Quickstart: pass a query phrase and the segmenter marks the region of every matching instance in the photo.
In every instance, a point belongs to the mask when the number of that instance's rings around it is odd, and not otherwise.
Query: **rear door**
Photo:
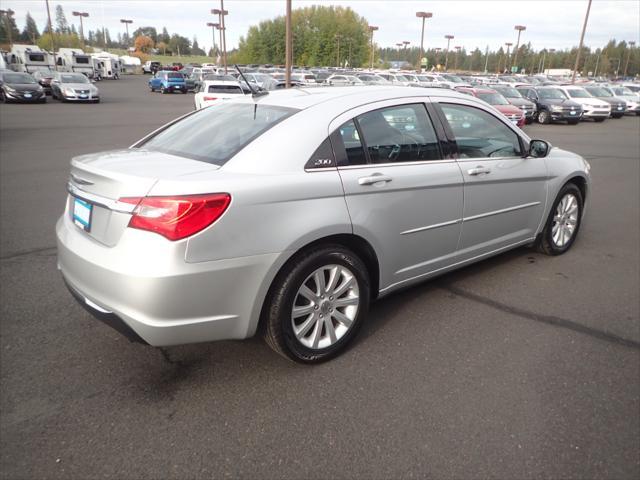
[[[454,141],[459,165],[464,177],[464,208],[461,239],[458,247],[460,261],[489,253],[511,245],[533,239],[540,224],[547,199],[547,169],[544,159],[525,157],[523,153],[528,147],[515,128],[499,115],[472,100],[439,98],[437,105],[449,137]]]
[[[382,291],[390,287],[427,274],[452,262],[459,236],[463,202],[462,175],[457,164],[448,152],[448,143],[442,141],[437,132],[444,136],[444,131],[439,123],[434,124],[422,99],[404,99],[375,103],[346,112],[332,122],[330,132],[354,232],[371,242],[379,256],[380,266],[380,287]]]

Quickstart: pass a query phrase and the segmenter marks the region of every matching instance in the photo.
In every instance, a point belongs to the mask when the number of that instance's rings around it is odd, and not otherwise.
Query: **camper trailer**
[[[102,64],[101,69],[98,73],[101,79],[119,79],[121,72],[122,68],[122,64],[118,56],[107,52],[102,52],[91,55],[93,58]]]
[[[53,70],[54,68],[52,57],[48,52],[41,50],[37,45],[26,45],[14,44],[11,50],[7,55],[7,64],[8,68],[17,72],[21,72],[32,73],[39,70]]]
[[[89,78],[94,78],[94,71],[93,60],[91,55],[84,53],[81,49],[73,48],[60,48],[57,53],[56,67],[57,66],[57,71],[82,73]]]

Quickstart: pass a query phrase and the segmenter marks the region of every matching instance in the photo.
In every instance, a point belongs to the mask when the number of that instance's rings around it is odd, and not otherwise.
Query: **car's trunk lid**
[[[165,153],[136,148],[95,153],[76,157],[71,160],[71,172],[67,186],[69,194],[67,211],[72,221],[90,237],[108,246],[114,246],[120,238],[130,219],[134,205],[117,201],[124,197],[144,197],[158,180],[168,180],[203,171],[218,170],[218,166]]]

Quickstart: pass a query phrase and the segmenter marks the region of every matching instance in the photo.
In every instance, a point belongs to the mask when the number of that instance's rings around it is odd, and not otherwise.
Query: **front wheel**
[[[270,347],[280,354],[295,361],[312,364],[328,360],[339,354],[356,335],[368,311],[370,295],[369,276],[366,267],[357,255],[340,245],[329,245],[313,251],[304,252],[295,256],[277,277],[273,284],[264,308],[265,338]]]
[[[581,223],[583,208],[583,198],[580,190],[574,183],[567,183],[560,191],[553,205],[543,231],[537,242],[536,247],[539,251],[548,255],[559,255],[565,253],[573,244],[577,236]]]
[[[601,123],[605,121],[605,118],[594,118],[594,121],[597,123]]]
[[[537,119],[539,124],[549,124],[551,121],[551,117],[548,111],[544,110],[541,110],[538,114]]]

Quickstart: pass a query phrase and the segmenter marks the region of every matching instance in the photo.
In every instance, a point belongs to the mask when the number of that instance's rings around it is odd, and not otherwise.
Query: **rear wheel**
[[[553,205],[541,236],[538,240],[536,246],[539,251],[548,255],[559,255],[564,253],[569,250],[573,244],[580,228],[583,209],[583,198],[580,190],[574,183],[567,183],[560,191]]]
[[[538,114],[537,119],[539,124],[549,124],[551,121],[551,117],[548,111],[544,110],[541,110]]]
[[[264,336],[270,347],[283,356],[302,363],[318,363],[337,356],[356,335],[368,311],[370,292],[368,272],[360,258],[348,249],[338,245],[329,245],[312,251],[304,252],[293,258],[275,280],[265,305],[264,314],[265,327]]]
[[[150,86],[150,90],[151,92],[155,92],[155,88],[152,86]]]
[[[164,86],[161,86],[160,91],[162,94],[166,94],[168,93]]]

